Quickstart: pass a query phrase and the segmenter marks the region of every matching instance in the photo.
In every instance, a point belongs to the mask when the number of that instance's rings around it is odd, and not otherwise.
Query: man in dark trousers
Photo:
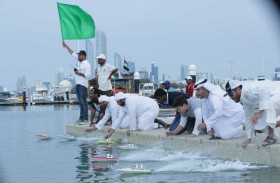
[[[78,60],[76,67],[77,68],[74,68],[76,87],[76,94],[80,109],[80,114],[79,118],[76,123],[80,125],[88,123],[88,106],[87,102],[88,92],[87,86],[88,88],[88,82],[91,78],[91,67],[89,63],[86,58],[86,52],[82,49],[78,54],[76,53],[63,41],[62,43],[63,47],[67,49],[67,50],[74,58]]]
[[[158,101],[159,105],[163,105],[164,106],[168,105],[169,107],[173,107],[173,105],[175,98],[179,96],[183,96],[185,99],[189,99],[189,97],[185,94],[181,92],[166,92],[164,89],[160,88],[156,90],[154,94],[154,98]],[[169,126],[169,131],[174,131],[180,122],[181,118],[181,115],[177,110],[176,115],[170,127]],[[191,134],[193,130],[194,126],[194,121],[191,122],[186,124],[187,132]]]

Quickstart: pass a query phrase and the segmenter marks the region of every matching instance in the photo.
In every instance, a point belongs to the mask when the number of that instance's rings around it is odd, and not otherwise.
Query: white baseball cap
[[[95,58],[98,59],[102,59],[106,60],[106,56],[104,54],[100,54],[100,55]]]
[[[190,76],[188,76],[184,79],[188,80],[192,80],[192,77]]]

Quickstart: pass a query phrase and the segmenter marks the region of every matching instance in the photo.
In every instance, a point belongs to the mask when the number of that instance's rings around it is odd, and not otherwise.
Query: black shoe
[[[166,129],[170,127],[171,125],[166,123],[163,121],[156,118],[154,122],[157,123],[162,126]]]

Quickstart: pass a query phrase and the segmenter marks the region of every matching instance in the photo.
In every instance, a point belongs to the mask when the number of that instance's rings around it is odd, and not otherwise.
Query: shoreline
[[[265,147],[261,146],[261,142],[265,139],[265,134],[258,135],[252,139],[252,143],[248,145],[246,149],[242,148],[241,144],[246,138],[245,130],[243,130],[243,138],[224,140],[209,140],[209,135],[200,135],[196,137],[188,137],[184,134],[168,137],[165,136],[165,128],[161,128],[148,131],[138,131],[132,132],[130,136],[125,135],[126,129],[121,129],[117,131],[112,135],[111,139],[114,140],[124,139],[131,143],[148,146],[165,148],[166,149],[177,151],[188,151],[192,153],[197,153],[204,155],[216,157],[223,159],[235,160],[239,160],[245,162],[251,163],[262,164],[273,166],[280,167],[280,157],[278,156],[280,152],[279,138],[276,144]],[[85,134],[84,130],[89,126],[87,125],[77,125],[71,124],[66,126],[66,130],[69,135],[77,136],[81,136]],[[104,136],[107,130],[111,126],[104,126],[103,130],[97,130],[86,135],[88,136]]]

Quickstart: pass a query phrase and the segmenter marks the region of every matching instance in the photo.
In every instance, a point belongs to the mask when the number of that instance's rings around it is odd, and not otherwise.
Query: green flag
[[[85,39],[94,38],[95,36],[95,26],[94,22],[92,18],[88,13],[83,10],[78,6],[59,3],[57,3],[61,29],[62,37],[63,40],[72,40]]]

